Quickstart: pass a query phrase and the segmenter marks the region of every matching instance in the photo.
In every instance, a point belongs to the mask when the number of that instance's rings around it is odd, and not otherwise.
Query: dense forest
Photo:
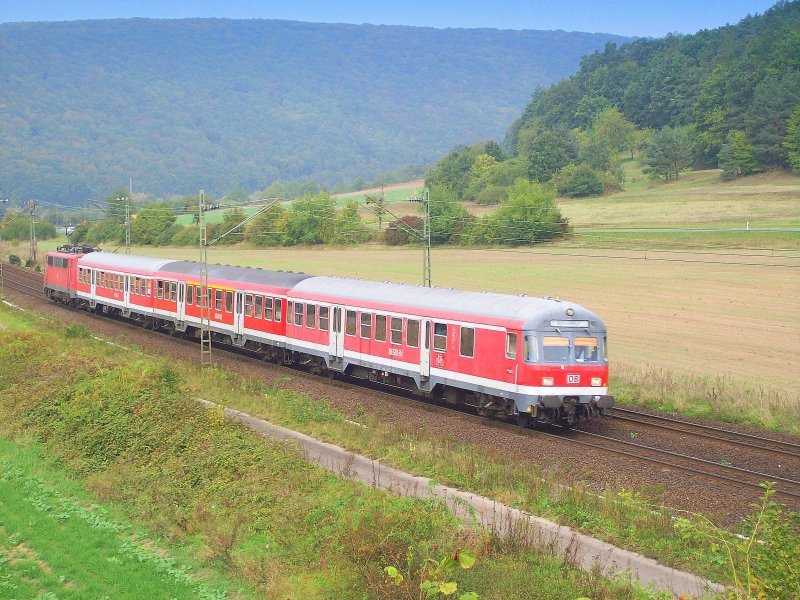
[[[0,24],[0,136],[0,194],[18,203],[33,198],[73,204],[104,196],[133,177],[135,188],[159,198],[204,189],[218,195],[238,187],[250,192],[281,182],[316,182],[326,187],[414,164],[431,164],[456,143],[497,137],[508,127],[537,86],[553,83],[576,71],[581,56],[627,38],[610,35],[561,32],[478,30],[211,19],[163,20],[130,19],[124,20]]]
[[[463,198],[485,203],[501,203],[513,181],[520,177],[554,184],[560,194],[574,197],[592,195],[619,188],[623,176],[619,166],[621,158],[639,156],[653,177],[675,178],[687,167],[720,167],[726,179],[762,170],[791,167],[800,172],[800,1],[779,3],[762,15],[749,16],[737,24],[690,35],[671,35],[655,40],[640,39],[620,46],[610,42],[603,51],[584,56],[577,74],[550,87],[537,89],[521,117],[511,127],[503,147],[493,142],[457,147],[428,174],[427,183],[444,185]]]

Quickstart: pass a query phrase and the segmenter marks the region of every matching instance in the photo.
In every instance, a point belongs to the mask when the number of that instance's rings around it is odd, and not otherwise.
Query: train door
[[[96,293],[97,275],[97,271],[94,269],[90,269],[90,293],[93,298]]]
[[[345,312],[342,306],[332,306],[333,310],[332,321],[330,329],[330,344],[329,353],[332,360],[343,359],[344,355],[344,316]]]
[[[244,293],[241,291],[236,291],[234,311],[234,331],[236,335],[241,335],[242,333],[244,322]]]
[[[430,365],[431,343],[431,321],[426,319],[427,320],[423,320],[423,330],[420,351],[420,373],[423,378],[430,378]]]
[[[130,275],[124,275],[123,300],[124,308],[127,309],[130,307]]]
[[[177,312],[177,319],[179,323],[185,320],[185,282],[178,282]]]

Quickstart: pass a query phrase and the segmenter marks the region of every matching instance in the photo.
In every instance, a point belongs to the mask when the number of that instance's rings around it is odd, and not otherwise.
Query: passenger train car
[[[312,372],[333,376],[343,374],[395,386],[447,403],[474,406],[480,415],[515,418],[521,426],[551,423],[569,426],[579,420],[601,415],[614,404],[609,395],[606,330],[598,316],[576,304],[558,299],[470,292],[209,264],[206,297],[210,326],[215,343],[226,343],[259,353],[265,360],[302,365]],[[203,298],[199,263],[102,252],[86,248],[63,247],[46,255],[45,292],[50,299],[97,312],[116,314],[148,326],[199,338]]]

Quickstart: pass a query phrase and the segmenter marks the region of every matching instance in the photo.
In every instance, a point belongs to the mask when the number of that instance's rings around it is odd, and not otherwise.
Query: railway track
[[[796,444],[754,435],[737,432],[711,426],[693,423],[674,418],[651,414],[629,409],[615,407],[612,411],[613,419],[666,430],[673,432],[684,432],[693,436],[719,441],[742,447],[793,457],[800,458],[800,444]]]
[[[665,470],[673,470],[742,487],[760,489],[763,482],[770,481],[775,483],[776,494],[800,502],[800,481],[753,470],[720,463],[675,452],[579,430],[568,431],[553,426],[550,431],[523,429],[504,421],[490,420],[472,413],[420,400],[411,395],[386,390],[384,386],[368,385],[375,392],[385,396],[393,402],[401,400],[434,412],[453,413],[481,426],[505,429],[519,435],[532,437],[549,436],[561,441],[616,454],[645,463],[656,465]],[[613,411],[632,415],[624,418],[641,424],[649,417],[649,423],[674,431],[674,427],[685,425],[687,434],[704,438],[712,437],[753,449],[774,451],[798,457],[798,445],[686,422],[669,418],[649,415],[615,407]],[[10,290],[42,299],[43,275],[3,264],[3,285]],[[242,359],[263,365],[263,361],[246,350],[216,345],[217,349]],[[355,383],[345,379],[329,382],[334,387],[364,388],[363,382]],[[314,376],[282,365],[271,365],[297,376],[318,379]],[[139,326],[120,318],[113,318],[120,324],[140,330]],[[197,345],[193,341],[172,337],[177,344]],[[63,306],[66,310],[84,312],[79,309]]]

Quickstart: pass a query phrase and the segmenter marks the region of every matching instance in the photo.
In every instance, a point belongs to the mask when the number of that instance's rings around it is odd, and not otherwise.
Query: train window
[[[213,292],[212,288],[208,287],[206,289],[206,298],[205,307],[209,309],[212,307],[212,302]]]
[[[188,284],[186,290],[187,288],[187,296],[186,301],[187,305],[192,305],[194,302],[194,285]],[[137,284],[138,282],[138,277],[137,279]]]
[[[286,309],[287,316],[286,323],[290,325],[292,324],[292,320],[293,316],[292,314],[293,308],[293,302],[289,300],[287,300]]]
[[[384,315],[376,315],[375,320],[375,341],[386,342],[387,324],[387,317]]]
[[[447,346],[447,325],[443,323],[435,323],[434,327],[433,346],[434,350],[441,352],[446,352]]]
[[[608,349],[607,336],[604,336],[603,341],[603,353],[605,361],[607,362],[608,358]]]
[[[346,335],[352,336],[356,336],[356,319],[357,315],[355,311],[347,310],[346,313],[346,324],[345,331]]]
[[[474,357],[474,347],[475,333],[474,328],[462,327],[460,329],[460,356],[471,358]]]
[[[267,296],[264,300],[264,318],[268,320],[273,320],[273,299]]]
[[[523,352],[525,361],[533,363],[538,361],[538,345],[537,338],[532,335],[527,335],[524,337],[524,341]]]
[[[233,291],[225,291],[225,311],[229,313],[233,312]]]
[[[360,337],[366,339],[370,339],[371,337],[372,317],[371,313],[362,312],[360,316]]]
[[[245,316],[249,317],[253,316],[253,298],[252,294],[245,294]]]
[[[222,311],[223,299],[223,291],[219,289],[214,291],[215,296],[214,309],[217,311]]]
[[[391,334],[390,335],[390,342],[393,344],[402,344],[402,319],[398,317],[392,317],[390,321]]]
[[[306,327],[314,329],[316,328],[316,305],[312,304],[306,304]]]
[[[254,301],[254,314],[255,318],[262,318],[262,310],[264,298],[260,296],[255,296]]]
[[[280,322],[282,319],[282,300],[280,299],[275,299],[275,318],[274,318],[276,322]]]
[[[170,287],[170,298],[172,302],[176,302],[177,300],[177,283],[175,282],[171,282]]]
[[[407,322],[406,343],[408,347],[416,348],[419,346],[419,342],[420,322],[417,320],[413,320],[409,319]]]
[[[517,333],[507,333],[506,336],[505,357],[509,359],[517,359]]]
[[[543,352],[543,359],[550,362],[557,361],[565,361],[569,359],[570,352],[569,341],[568,337],[558,336],[547,336],[542,338]]]
[[[303,320],[304,307],[303,303],[295,302],[294,307],[294,324],[298,326],[302,326]]]
[[[323,306],[319,306],[319,329],[325,331],[329,331],[329,307]]]
[[[575,355],[576,362],[597,362],[599,356],[598,339],[594,337],[575,337],[574,339]]]
[[[158,299],[162,299],[164,294],[164,282],[161,280],[157,280],[157,284],[156,297]]]

